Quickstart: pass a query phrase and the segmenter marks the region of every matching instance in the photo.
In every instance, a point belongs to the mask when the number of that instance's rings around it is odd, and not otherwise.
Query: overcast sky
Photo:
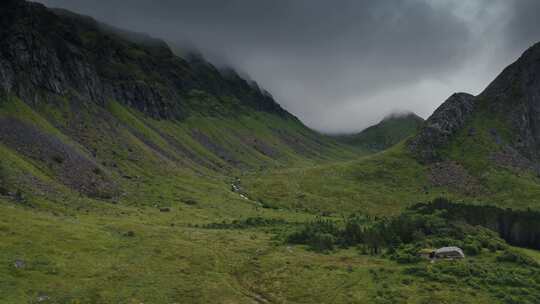
[[[210,61],[220,64],[228,64],[247,74],[274,95],[277,101],[311,127],[324,132],[348,132],[360,130],[376,122],[389,113],[397,111],[412,111],[426,118],[453,92],[461,91],[477,94],[506,66],[515,60],[528,47],[540,40],[540,0],[267,0],[38,0],[48,6],[65,8],[94,17],[99,20],[116,26],[162,38],[175,44],[196,46]]]

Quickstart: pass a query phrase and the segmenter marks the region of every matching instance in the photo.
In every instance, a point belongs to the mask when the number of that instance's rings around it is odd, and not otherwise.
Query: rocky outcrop
[[[506,168],[511,170],[517,174],[526,173],[532,173],[540,177],[540,164],[529,159],[525,157],[519,152],[514,148],[506,144],[501,150],[491,153],[489,158],[491,162],[498,166]]]
[[[119,30],[100,23],[90,18],[62,10],[51,10],[40,4],[17,0],[0,2],[0,91],[16,95],[29,104],[46,101],[49,95],[60,95],[79,102],[92,102],[102,105],[113,99],[156,118],[165,119],[182,119],[191,113],[185,101],[187,95],[194,90],[205,91],[223,102],[222,97],[229,96],[236,98],[244,106],[254,110],[271,112],[279,115],[292,117],[276,103],[270,95],[256,85],[230,72],[221,72],[201,58],[195,61],[188,61],[174,55],[165,42],[142,35]]]
[[[479,95],[478,100],[486,104],[486,108],[490,115],[497,115],[497,117],[503,118],[514,135],[510,144],[526,157],[536,161],[540,161],[540,42],[530,48],[514,63],[508,67]]]
[[[527,50],[518,60],[508,67],[477,97],[462,93],[451,96],[427,121],[420,134],[410,141],[408,146],[418,159],[424,162],[431,162],[441,160],[437,150],[446,144],[457,131],[463,128],[473,112],[477,113],[479,117],[483,117],[496,122],[496,127],[486,131],[494,137],[494,141],[497,146],[506,147],[504,153],[498,153],[494,158],[505,166],[522,167],[526,162],[536,163],[540,162],[540,42]],[[508,136],[504,139],[499,135],[499,131],[504,131]],[[471,137],[479,130],[470,129]],[[533,164],[526,167],[531,168],[537,167]],[[506,152],[514,150],[511,154]]]
[[[476,195],[482,191],[481,185],[477,179],[473,176],[471,176],[463,166],[453,161],[444,161],[431,164],[429,167],[428,175],[428,179],[431,185],[438,187],[445,187],[454,192],[467,194],[468,195]]]
[[[473,112],[475,107],[474,96],[466,93],[456,93],[449,97],[428,119],[418,134],[408,142],[408,147],[417,157],[420,161],[428,163],[441,160],[436,150],[449,142],[453,135],[463,127]]]

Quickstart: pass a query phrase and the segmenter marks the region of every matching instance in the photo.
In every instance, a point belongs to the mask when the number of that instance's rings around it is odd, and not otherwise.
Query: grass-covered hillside
[[[484,160],[483,155],[463,159],[449,160],[429,165],[423,165],[417,162],[414,157],[407,149],[403,143],[382,153],[363,157],[357,160],[302,168],[279,169],[266,174],[247,174],[243,179],[246,191],[254,198],[273,208],[287,208],[293,210],[308,210],[321,214],[342,214],[354,211],[367,211],[374,214],[385,215],[396,214],[408,205],[442,196],[480,204],[491,204],[503,207],[522,209],[540,209],[540,180],[533,172],[519,171],[497,166]]]
[[[140,179],[176,174],[196,177],[202,179],[231,178],[241,171],[256,171],[272,168],[295,165],[299,166],[354,157],[356,152],[344,148],[330,139],[308,129],[294,119],[287,119],[262,112],[254,112],[236,117],[194,115],[183,121],[156,120],[111,100],[105,108],[93,104],[79,105],[60,97],[53,102],[31,107],[18,98],[12,96],[4,99],[0,105],[1,146],[7,156],[0,160],[8,178],[5,187],[12,188],[12,192],[25,188],[32,192],[35,183],[48,183],[90,196],[110,200],[118,199],[131,185],[141,183]]]
[[[418,130],[422,125],[424,121],[422,118],[413,113],[396,113],[386,117],[376,125],[369,127],[357,134],[344,135],[335,137],[342,142],[354,146],[361,147],[366,150],[375,152],[384,150],[394,145],[411,136],[415,135]]]
[[[163,42],[106,26],[92,19],[21,0],[0,2],[0,202],[0,303],[472,303],[537,303],[540,278],[537,227],[540,186],[533,156],[534,132],[527,133],[491,107],[489,94],[478,98],[459,94],[441,107],[414,136],[412,119],[404,124],[394,117],[365,132],[359,144],[348,144],[309,129],[278,105],[269,93],[231,71],[220,71],[200,58],[185,59],[175,56]],[[438,260],[432,263],[417,256],[422,250],[445,246],[461,246],[467,258],[455,261]],[[514,85],[513,96],[538,96]],[[516,145],[518,133],[527,145]],[[368,153],[392,145],[390,149],[374,154]],[[443,196],[459,204],[436,198]]]

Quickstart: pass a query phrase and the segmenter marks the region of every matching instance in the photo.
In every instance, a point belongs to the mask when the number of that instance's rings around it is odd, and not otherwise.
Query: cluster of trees
[[[210,229],[247,229],[252,228],[274,226],[287,224],[286,220],[273,218],[253,217],[242,219],[242,220],[225,221],[218,223],[212,223],[206,224],[201,228]]]
[[[289,235],[287,239],[288,243],[309,245],[311,249],[322,252],[330,251],[337,247],[346,247],[362,245],[364,250],[372,254],[380,254],[384,248],[392,252],[401,245],[411,243],[425,239],[428,235],[447,235],[452,232],[443,217],[438,214],[422,214],[411,211],[407,211],[394,218],[376,218],[363,215],[353,215],[340,222],[320,218],[305,225],[299,230]]]
[[[453,221],[462,221],[472,225],[476,225],[490,228],[495,230],[501,238],[510,244],[518,246],[536,249],[540,249],[540,212],[528,209],[524,210],[503,209],[495,206],[483,205],[473,205],[469,204],[452,202],[445,199],[439,199],[427,204],[419,204],[410,208],[419,213],[428,214],[436,212],[444,212],[446,219]]]
[[[483,212],[484,209],[461,204],[447,205],[448,201],[438,200],[429,204],[415,206],[392,218],[381,218],[355,214],[337,221],[322,217],[305,224],[290,223],[279,219],[268,219],[256,217],[228,222],[209,224],[205,228],[222,229],[236,229],[266,227],[279,227],[279,232],[286,232],[286,243],[307,245],[310,249],[320,252],[329,252],[340,248],[357,247],[365,254],[381,255],[407,265],[401,270],[405,281],[414,281],[414,277],[428,281],[469,288],[469,290],[484,290],[494,295],[504,303],[512,304],[523,303],[537,303],[540,296],[540,267],[536,261],[516,248],[509,246],[496,232],[479,225],[480,221],[471,221],[470,218],[485,218],[486,214],[470,214],[470,212]],[[419,263],[418,250],[425,248],[436,248],[450,245],[461,247],[468,256],[479,255],[475,258],[466,259],[459,263]],[[386,293],[389,303],[394,299],[391,294]],[[503,215],[509,214],[508,209]],[[512,212],[513,218],[517,218]]]
[[[365,253],[374,255],[383,253],[400,262],[407,263],[418,261],[418,251],[423,248],[436,248],[446,246],[457,246],[462,248],[467,255],[477,255],[485,249],[494,252],[500,250],[506,250],[509,246],[495,232],[481,226],[474,226],[449,215],[447,210],[443,209],[414,207],[407,210],[398,216],[390,218],[381,218],[353,215],[341,221],[334,221],[320,218],[305,225],[287,237],[287,242],[294,244],[303,244],[308,245],[310,249],[320,252],[328,252],[338,248],[357,246]]]

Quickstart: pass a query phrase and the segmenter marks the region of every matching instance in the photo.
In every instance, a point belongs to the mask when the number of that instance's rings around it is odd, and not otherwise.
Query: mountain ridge
[[[201,58],[179,59],[161,44],[139,45],[95,27],[94,21],[75,16],[63,17],[38,5],[16,0],[0,2],[0,88],[0,121],[0,261],[0,295],[5,303],[403,303],[446,303],[481,304],[536,303],[540,293],[540,252],[511,245],[538,245],[540,198],[540,179],[531,168],[535,161],[522,155],[534,145],[516,145],[516,133],[535,140],[535,131],[527,131],[535,119],[527,111],[524,125],[510,123],[537,101],[526,83],[536,86],[536,79],[520,82],[519,96],[525,96],[521,107],[500,107],[489,101],[495,95],[506,105],[507,89],[483,99],[466,94],[453,94],[419,130],[407,131],[398,143],[382,151],[369,151],[312,131],[275,104],[270,95],[236,73],[223,73]],[[421,248],[460,246],[467,256],[462,260],[429,262],[418,257]],[[500,88],[515,88],[503,79]],[[528,67],[516,67],[517,78]],[[411,213],[410,205],[427,212]],[[393,123],[396,117],[381,121],[381,125]],[[32,30],[42,25],[51,33]],[[157,67],[161,75],[147,74]],[[390,130],[406,128],[393,125]]]
[[[21,167],[33,168],[59,184],[83,194],[108,200],[118,198],[124,188],[129,187],[131,177],[150,172],[159,176],[172,170],[189,179],[195,174],[231,175],[238,171],[303,162],[350,158],[361,151],[343,146],[331,138],[309,129],[277,103],[270,94],[256,84],[241,77],[233,70],[221,71],[201,57],[187,61],[175,55],[164,41],[103,25],[92,18],[58,9],[51,10],[40,4],[23,1],[0,2],[0,146],[22,160],[10,163],[14,171],[20,171]],[[11,187],[30,192],[33,183],[11,182]]]
[[[445,146],[448,146],[459,131],[467,128],[467,136],[474,138],[481,131],[487,133],[489,141],[493,143],[493,152],[502,149],[511,149],[521,157],[527,158],[530,162],[538,162],[540,153],[540,104],[540,42],[528,49],[513,63],[506,68],[487,87],[483,92],[476,96],[464,93],[457,93],[448,98],[427,120],[425,125],[417,136],[409,141],[408,145],[410,150],[417,155],[418,159],[424,162],[433,162],[442,160]],[[481,128],[473,126],[474,121],[484,120],[485,124]],[[473,145],[469,148],[474,149],[477,145]]]
[[[269,94],[234,74],[224,75],[209,63],[191,64],[173,54],[166,42],[139,34],[107,27],[91,18],[62,10],[51,10],[40,4],[22,1],[9,1],[1,4],[3,18],[1,35],[3,43],[0,55],[0,89],[9,92],[14,92],[25,100],[35,100],[41,97],[37,93],[59,95],[72,94],[82,99],[103,105],[111,100],[115,100],[144,112],[155,118],[181,119],[189,115],[185,101],[190,91],[201,90],[217,96],[230,96],[236,98],[241,105],[257,110],[266,111],[293,118],[293,116],[282,109]]]

